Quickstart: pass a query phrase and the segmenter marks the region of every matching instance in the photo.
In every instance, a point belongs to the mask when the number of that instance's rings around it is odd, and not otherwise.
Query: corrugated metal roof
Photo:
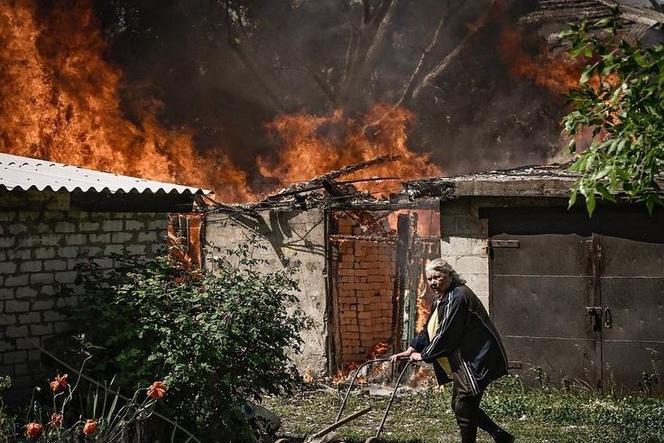
[[[102,172],[49,161],[0,153],[0,187],[9,190],[37,190],[98,192],[107,191],[114,193],[163,193],[192,194],[201,193],[206,194],[210,192],[204,189]]]

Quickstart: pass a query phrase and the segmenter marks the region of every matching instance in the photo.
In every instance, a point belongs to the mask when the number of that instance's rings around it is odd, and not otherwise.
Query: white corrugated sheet
[[[37,190],[98,192],[107,191],[114,193],[174,193],[181,194],[210,193],[203,189],[102,172],[54,162],[0,153],[0,187],[9,190]]]

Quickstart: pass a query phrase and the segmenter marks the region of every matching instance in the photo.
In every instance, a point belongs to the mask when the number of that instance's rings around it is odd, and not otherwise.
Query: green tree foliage
[[[644,203],[650,212],[658,205],[662,204],[661,192],[656,181],[656,175],[661,172],[664,165],[664,55],[664,45],[660,43],[647,47],[630,44],[618,36],[617,18],[600,21],[591,31],[585,22],[572,27],[560,35],[571,44],[570,54],[575,57],[583,57],[588,63],[580,78],[580,88],[570,94],[573,110],[563,118],[565,132],[575,136],[590,129],[594,137],[591,146],[579,154],[571,169],[582,174],[575,184],[570,194],[570,207],[580,192],[585,198],[587,210],[592,215],[596,205],[596,197],[614,202],[620,194],[631,201]],[[577,149],[572,141],[570,147],[573,152]]]
[[[90,263],[78,272],[87,294],[72,312],[79,331],[92,346],[94,357],[90,362],[91,374],[100,380],[114,378],[128,390],[162,378],[168,387],[169,394],[165,401],[166,412],[204,441],[233,441],[232,435],[246,441],[248,436],[238,437],[246,427],[238,408],[247,399],[255,400],[266,394],[282,394],[290,391],[298,381],[298,374],[289,356],[289,351],[297,351],[301,343],[299,333],[310,321],[296,305],[297,298],[292,294],[298,288],[291,269],[273,272],[260,272],[265,262],[252,258],[251,252],[257,245],[243,245],[219,258],[216,273],[188,269],[167,256],[151,261],[126,262],[109,276]]]

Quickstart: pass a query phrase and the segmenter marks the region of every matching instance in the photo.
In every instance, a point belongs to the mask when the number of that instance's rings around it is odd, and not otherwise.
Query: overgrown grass
[[[486,412],[503,426],[518,437],[518,442],[664,442],[664,400],[637,396],[610,396],[582,389],[566,391],[554,387],[536,390],[523,388],[517,379],[509,378],[490,387],[481,403]],[[451,409],[449,388],[442,388],[400,397],[396,400],[382,435],[387,442],[447,442],[458,441],[457,429]],[[333,422],[340,403],[340,395],[332,391],[304,391],[295,398],[274,398],[267,400],[267,406],[282,417],[284,431],[300,435],[315,432]],[[389,399],[372,397],[361,391],[350,398],[346,411],[351,412],[368,405],[374,406],[372,411],[337,430],[339,436],[350,441],[361,441],[373,435]],[[480,431],[478,441],[487,442],[492,441],[487,434]]]

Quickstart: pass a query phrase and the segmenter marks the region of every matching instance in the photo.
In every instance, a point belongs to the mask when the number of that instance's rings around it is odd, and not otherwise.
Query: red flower
[[[63,415],[55,412],[51,414],[51,419],[50,417],[49,425],[53,426],[54,427],[61,427],[63,422]]]
[[[97,425],[96,421],[92,419],[88,419],[84,425],[83,430],[82,429],[83,434],[88,435],[92,434],[96,431],[97,427]]]
[[[50,388],[54,393],[59,391],[60,390],[65,390],[68,386],[68,374],[65,374],[61,376],[60,375],[56,375],[55,379],[50,382]]]
[[[35,438],[39,438],[42,435],[43,431],[43,427],[40,423],[32,422],[28,424],[27,423],[25,433],[27,437],[37,439]]]
[[[165,396],[167,389],[166,385],[161,381],[156,381],[150,385],[147,392],[147,396],[154,399],[161,399]]]

